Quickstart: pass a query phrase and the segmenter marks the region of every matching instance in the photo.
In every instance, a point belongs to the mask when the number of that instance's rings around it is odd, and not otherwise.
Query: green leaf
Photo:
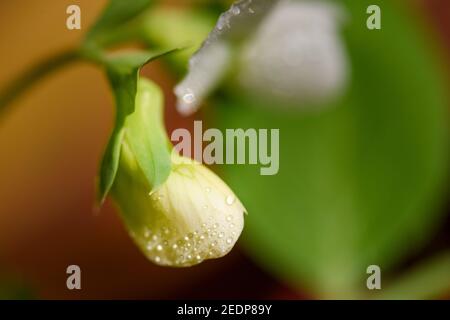
[[[124,131],[123,131],[126,118],[135,111],[138,76],[140,68],[144,65],[153,60],[175,51],[171,50],[162,53],[134,52],[113,55],[106,58],[106,71],[115,97],[116,107],[116,116],[115,125],[100,166],[98,189],[98,199],[101,205],[104,201],[114,182],[119,162],[120,154],[120,149],[123,137]]]
[[[123,25],[137,16],[155,2],[154,0],[111,0],[97,21],[92,27],[88,33],[86,38],[86,42],[90,42],[95,41],[104,36],[110,32],[114,32],[118,28],[123,27]]]
[[[137,162],[151,188],[150,192],[162,184],[168,178],[171,168],[171,160],[170,143],[165,130],[163,118],[163,96],[161,90],[154,84],[148,80],[140,79],[138,85],[138,93],[136,99],[136,107],[135,112],[128,117],[125,124],[126,132],[126,138]]]
[[[441,295],[450,293],[450,251],[447,251],[432,258],[428,261],[424,262],[410,270],[404,275],[403,275],[391,285],[380,292],[374,293],[376,299],[381,299],[386,300],[393,299],[412,300],[435,299],[443,298],[443,296]]]
[[[437,209],[442,201],[443,183],[448,172],[448,126],[447,99],[431,48],[405,13],[405,7],[400,8],[391,1],[342,1],[352,18],[344,37],[350,55],[351,75],[351,86],[345,96],[319,112],[285,112],[282,107],[254,97],[246,97],[241,92],[239,98],[223,101],[214,118],[222,128],[280,128],[280,172],[274,176],[260,176],[258,166],[228,166],[224,168],[225,179],[245,204],[249,213],[246,223],[244,243],[249,252],[268,269],[288,280],[288,283],[310,289],[322,297],[351,297],[368,291],[365,285],[367,265],[378,264],[385,273],[418,247],[422,246],[443,214]],[[382,9],[382,30],[370,31],[365,28],[366,8],[371,4],[379,4]]]

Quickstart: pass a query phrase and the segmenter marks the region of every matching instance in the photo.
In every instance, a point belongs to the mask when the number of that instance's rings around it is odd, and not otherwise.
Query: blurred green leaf
[[[170,56],[170,61],[176,67],[177,71],[185,71],[190,57],[199,47],[214,26],[216,17],[204,11],[187,8],[170,8],[161,7],[149,11],[141,18],[142,28],[141,33],[144,41],[151,47],[166,48],[183,46],[187,49]]]
[[[123,27],[123,25],[134,18],[157,1],[151,0],[135,0],[131,1],[127,0],[110,0],[108,4],[97,21],[91,28],[88,33],[85,41],[88,43],[95,41],[111,32],[113,32],[117,29]]]
[[[414,300],[429,299],[438,299],[443,298],[443,294],[450,294],[450,252],[448,251],[431,259],[415,267],[393,283],[387,288],[378,293],[375,297],[379,299],[389,300],[390,299]]]
[[[439,220],[439,210],[448,161],[447,102],[441,79],[433,62],[435,58],[414,23],[401,7],[391,1],[347,1],[341,1],[348,10],[351,21],[344,35],[351,61],[352,83],[346,95],[320,112],[286,112],[276,105],[241,92],[227,101],[222,100],[215,113],[216,123],[224,128],[280,128],[280,170],[277,176],[259,176],[259,166],[226,166],[224,170],[225,178],[246,205],[249,215],[247,219],[244,244],[250,253],[266,267],[285,278],[324,297],[352,297],[366,291],[366,267],[375,263],[384,271],[423,244],[432,228]],[[382,9],[382,31],[369,31],[366,27],[366,8],[371,4],[379,4]]]
[[[109,80],[114,93],[116,104],[116,116],[115,125],[100,166],[98,189],[98,199],[101,204],[104,201],[113,184],[117,171],[120,153],[120,148],[124,132],[124,125],[127,117],[135,111],[136,103],[136,96],[139,70],[142,66],[155,59],[176,51],[172,50],[161,53],[139,52],[132,52],[113,55],[105,58],[106,69]],[[163,170],[160,176],[163,176],[165,171]],[[152,97],[158,99],[157,94]]]

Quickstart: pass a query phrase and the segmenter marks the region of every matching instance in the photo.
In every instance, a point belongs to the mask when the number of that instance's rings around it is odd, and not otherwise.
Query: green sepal
[[[136,106],[136,97],[138,86],[139,71],[142,66],[155,59],[167,54],[176,51],[172,50],[161,53],[137,52],[124,53],[119,55],[113,55],[105,58],[105,66],[109,81],[114,94],[116,105],[116,116],[115,125],[100,166],[97,199],[101,206],[113,185],[119,163],[121,145],[123,140],[126,120],[128,116],[134,113]],[[154,137],[150,136],[155,130],[142,124],[135,129],[130,129],[133,145],[138,144],[137,130],[144,133],[149,136],[142,137],[142,141],[150,141],[150,143],[143,144],[151,147],[146,152],[150,152],[151,154],[168,153],[167,142],[167,138],[164,139],[165,146],[165,150],[153,150],[152,148],[158,148],[161,144],[154,141]],[[167,170],[166,165],[160,165],[163,167],[162,174],[155,174],[145,168],[144,162],[148,160],[148,157],[143,156],[138,160],[152,185],[160,183],[166,174]],[[155,121],[162,121],[159,125],[155,126],[159,132],[154,135],[161,139],[161,133],[164,128],[161,117],[156,116],[155,120],[150,121],[153,126]],[[161,113],[162,98],[155,94],[154,95],[160,105],[154,108]],[[163,156],[159,156],[155,159],[166,161],[167,157]],[[137,150],[138,154],[142,155],[144,151]],[[154,167],[153,171],[159,166],[153,163]],[[143,111],[139,108],[138,114],[142,114]],[[158,177],[154,183],[152,177]],[[130,121],[138,122],[135,119]]]

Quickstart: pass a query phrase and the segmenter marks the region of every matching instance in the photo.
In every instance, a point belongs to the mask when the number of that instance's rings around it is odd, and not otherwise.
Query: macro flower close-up
[[[450,5],[444,0],[172,0],[168,1],[148,0],[21,0],[0,3],[0,148],[0,300],[157,300],[144,307],[170,316],[208,318],[218,316],[273,316],[304,309],[301,300],[444,300],[450,297],[449,157],[450,153]],[[288,305],[277,304],[276,300],[292,300]]]

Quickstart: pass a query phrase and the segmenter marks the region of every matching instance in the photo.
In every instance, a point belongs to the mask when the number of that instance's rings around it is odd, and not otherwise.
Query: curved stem
[[[432,299],[439,299],[444,295],[450,293],[450,251],[446,251],[415,267],[390,286],[374,297],[378,299],[403,299],[413,300]]]
[[[37,63],[31,67],[15,79],[11,81],[8,85],[0,90],[0,119],[4,114],[5,112],[9,110],[10,104],[25,91],[34,85],[37,81],[64,66],[81,58],[82,56],[78,50],[74,49],[71,49],[60,52]]]

